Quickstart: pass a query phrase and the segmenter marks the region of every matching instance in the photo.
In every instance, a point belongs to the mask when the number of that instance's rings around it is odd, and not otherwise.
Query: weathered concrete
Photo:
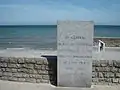
[[[19,82],[5,81],[0,80],[0,90],[120,90],[120,85],[109,86],[105,85],[92,85],[91,88],[81,88],[73,87],[75,88],[71,87],[73,88],[69,87],[56,87],[50,84],[39,84],[31,83]]]
[[[57,78],[58,86],[69,87],[89,87],[91,86],[92,76],[92,55],[93,37],[94,26],[93,22],[89,21],[58,21],[57,26],[57,48],[58,52],[57,57]]]

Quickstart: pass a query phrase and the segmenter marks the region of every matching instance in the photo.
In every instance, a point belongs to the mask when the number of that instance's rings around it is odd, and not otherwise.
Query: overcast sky
[[[107,24],[116,25],[120,25],[120,0],[0,0],[0,24],[56,24],[57,20],[84,20],[89,21],[87,20],[92,20],[96,23],[94,24]]]

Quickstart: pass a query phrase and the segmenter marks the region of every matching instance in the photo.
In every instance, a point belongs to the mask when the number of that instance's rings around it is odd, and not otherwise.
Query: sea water
[[[0,29],[0,49],[13,48],[22,48],[35,49],[50,50],[48,49],[56,50],[57,44],[57,26],[55,25],[6,25],[2,26],[1,24]],[[95,25],[94,28],[94,37],[114,37],[112,38],[120,37],[120,26],[103,25]]]

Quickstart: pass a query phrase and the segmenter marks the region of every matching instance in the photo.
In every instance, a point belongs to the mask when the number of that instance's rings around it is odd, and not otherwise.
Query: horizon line
[[[45,25],[52,26],[56,26],[58,24],[0,24],[0,26],[47,26]],[[96,26],[120,26],[120,25],[108,24],[93,24]]]

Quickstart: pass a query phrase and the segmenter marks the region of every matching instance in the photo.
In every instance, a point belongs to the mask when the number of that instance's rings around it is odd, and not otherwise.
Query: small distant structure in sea
[[[98,52],[104,51],[105,49],[105,44],[102,40],[98,40]]]
[[[12,44],[12,42],[7,42],[10,44]]]

